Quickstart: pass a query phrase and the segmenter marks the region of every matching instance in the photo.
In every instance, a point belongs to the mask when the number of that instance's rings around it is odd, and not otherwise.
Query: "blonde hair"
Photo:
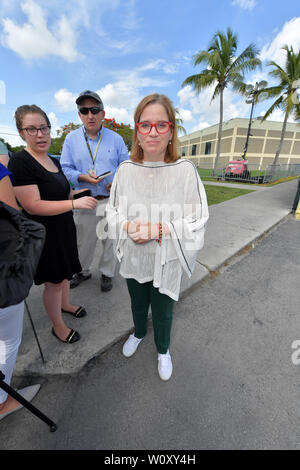
[[[173,133],[169,145],[167,145],[164,161],[168,163],[176,161],[179,157],[178,156],[178,148],[177,127],[176,123],[175,112],[171,100],[167,96],[160,94],[155,93],[144,97],[138,105],[135,112],[134,116],[134,120],[135,124],[140,121],[140,117],[145,108],[150,104],[158,103],[162,105],[165,109],[167,113],[169,121],[172,122],[173,128],[172,127]],[[144,159],[144,155],[143,150],[139,144],[136,125],[135,125],[132,140],[131,160],[135,162],[141,163]]]

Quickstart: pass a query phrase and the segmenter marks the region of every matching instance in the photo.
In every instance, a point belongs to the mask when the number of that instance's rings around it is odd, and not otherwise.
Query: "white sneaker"
[[[169,380],[172,374],[173,366],[172,367],[172,362],[170,354],[168,349],[167,354],[158,354],[158,372],[161,379],[165,381]]]
[[[135,337],[134,334],[131,334],[123,346],[123,355],[126,357],[131,357],[136,351],[140,342],[141,342],[143,338],[140,339]]]

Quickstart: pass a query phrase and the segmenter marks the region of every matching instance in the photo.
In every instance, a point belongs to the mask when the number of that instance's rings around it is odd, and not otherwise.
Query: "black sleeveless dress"
[[[57,215],[51,216],[39,216],[29,214],[23,209],[24,214],[29,218],[38,222],[44,225],[46,229],[46,235],[45,244],[39,262],[34,280],[37,285],[47,282],[55,283],[59,283],[65,279],[70,280],[74,274],[81,271],[81,267],[78,256],[76,230],[72,211]],[[69,196],[70,186],[62,171],[60,163],[56,158],[50,157],[57,167],[57,172],[51,172],[46,169],[24,149],[11,157],[8,166],[13,175],[13,186],[37,185],[42,200],[52,201],[67,200]]]

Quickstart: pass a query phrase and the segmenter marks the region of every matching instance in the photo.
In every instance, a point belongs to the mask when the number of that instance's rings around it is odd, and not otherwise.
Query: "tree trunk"
[[[285,114],[285,115],[282,128],[281,136],[280,140],[275,156],[273,163],[273,165],[276,165],[282,148],[284,138],[286,130],[287,121],[289,112],[288,113],[288,109]]]
[[[220,154],[221,142],[222,133],[223,115],[223,88],[221,88],[220,95],[220,119],[219,124],[218,139],[217,146],[216,155],[212,176],[216,176],[216,175],[218,164]]]

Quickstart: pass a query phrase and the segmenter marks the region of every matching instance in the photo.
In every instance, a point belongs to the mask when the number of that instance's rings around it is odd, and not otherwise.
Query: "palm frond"
[[[281,108],[283,99],[283,96],[280,96],[271,106],[266,112],[262,118],[262,122],[266,120],[276,109]]]
[[[281,85],[277,85],[277,86],[268,87],[263,90],[268,95],[268,99],[271,98],[275,97],[283,93],[284,91],[284,90]]]
[[[187,85],[191,85],[194,89],[196,91],[199,93],[204,89],[212,85],[217,79],[216,75],[215,74],[212,70],[207,70],[207,69],[198,74],[197,74],[187,77],[182,84],[182,88],[183,87]]]
[[[183,120],[180,116],[180,112],[178,108],[176,107],[174,108],[176,119],[175,117],[176,122],[177,130],[179,133],[184,133],[182,134],[186,135],[186,130],[182,124],[183,124]]]
[[[242,74],[245,75],[245,73],[255,70],[257,67],[261,69],[261,60],[258,58],[253,58],[249,59],[246,59],[243,61],[238,62],[231,66],[229,72],[228,70],[228,74],[232,73],[234,71]]]
[[[294,118],[296,121],[300,121],[300,104],[296,104],[294,110]]]
[[[285,74],[286,73],[284,69],[278,64],[274,61],[270,61],[266,64],[269,66],[272,66],[277,70],[283,74]],[[270,71],[269,73],[271,73]]]
[[[181,133],[185,135],[187,134],[186,130],[180,123],[179,125],[176,121],[177,129],[178,133]]]
[[[225,34],[220,31],[218,31],[214,34],[212,39],[209,45],[208,51],[217,50],[222,51],[226,54],[235,52],[238,44],[237,35],[233,33],[231,29],[228,26],[226,34],[225,32]]]
[[[288,85],[289,81],[289,74],[280,68],[275,68],[268,73],[271,77],[272,77],[276,79],[285,85]],[[272,65],[275,67],[278,65],[274,62],[271,62],[267,65]]]
[[[247,88],[245,88],[249,85],[242,80],[242,76],[237,76],[236,79],[231,82],[231,83],[233,90],[237,92],[242,95],[246,95],[247,93]]]
[[[265,114],[262,120],[265,120],[276,108],[280,108],[284,110],[285,116],[289,116],[293,111],[297,116],[298,103],[295,103],[294,96],[295,89],[294,84],[300,77],[300,51],[295,53],[292,46],[290,48],[287,45],[282,48],[286,53],[286,58],[284,67],[281,66],[274,61],[270,61],[268,65],[274,68],[268,73],[279,81],[278,85],[264,89],[264,91],[268,93],[269,98],[280,95]]]
[[[210,55],[207,50],[202,50],[195,54],[193,57],[194,66],[199,65],[204,62],[205,64],[209,64],[210,62]]]

